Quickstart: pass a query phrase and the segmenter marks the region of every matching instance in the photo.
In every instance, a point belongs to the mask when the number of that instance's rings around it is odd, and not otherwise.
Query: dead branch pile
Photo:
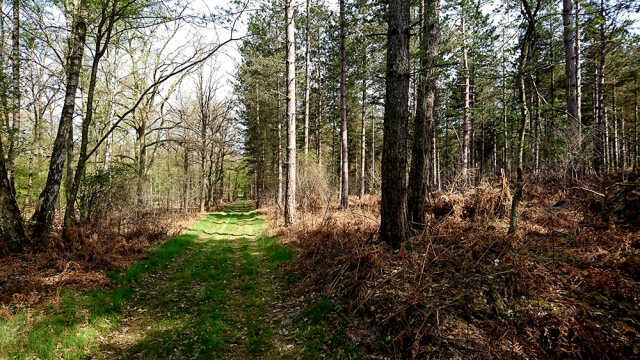
[[[434,194],[433,199],[432,213],[437,219],[441,219],[450,216],[466,219],[499,219],[504,217],[510,208],[511,194],[508,186],[494,187],[487,183],[483,183],[476,187],[461,193],[448,193],[440,191]]]

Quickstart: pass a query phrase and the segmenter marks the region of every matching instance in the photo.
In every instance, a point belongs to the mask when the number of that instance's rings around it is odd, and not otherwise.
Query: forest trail
[[[277,290],[278,282],[275,268],[284,249],[275,244],[275,239],[260,237],[267,223],[252,209],[250,202],[238,202],[219,212],[207,214],[191,232],[197,233],[198,238],[162,272],[149,275],[149,280],[133,290],[133,300],[122,313],[123,320],[118,327],[105,336],[95,355],[101,358],[215,358],[236,359],[259,358],[286,358],[293,345],[288,345],[280,338],[273,303],[283,294]]]
[[[54,358],[77,359],[89,358],[106,359],[182,359],[203,358],[241,359],[254,358],[267,359],[296,358],[294,333],[284,329],[293,325],[285,316],[281,304],[285,295],[281,285],[284,278],[277,265],[292,258],[291,252],[275,239],[262,237],[266,224],[248,202],[238,202],[220,212],[206,214],[196,225],[151,251],[150,258],[137,263],[125,271],[114,276],[114,286],[83,293],[70,289],[61,294],[59,302],[38,311],[17,316],[8,321],[0,320],[0,358]]]

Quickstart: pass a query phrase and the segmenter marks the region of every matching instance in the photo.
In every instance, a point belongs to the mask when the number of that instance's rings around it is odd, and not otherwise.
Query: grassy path
[[[149,259],[136,264],[123,273],[114,275],[115,287],[85,293],[69,290],[64,291],[59,302],[36,310],[26,310],[6,319],[0,319],[0,359],[54,358],[75,359],[95,358],[106,359],[193,359],[297,358],[294,339],[282,337],[282,327],[272,308],[282,295],[278,280],[283,277],[275,271],[278,264],[291,258],[290,252],[272,239],[260,237],[266,224],[251,208],[249,203],[237,203],[223,211],[206,215],[194,228],[175,238],[153,251]]]

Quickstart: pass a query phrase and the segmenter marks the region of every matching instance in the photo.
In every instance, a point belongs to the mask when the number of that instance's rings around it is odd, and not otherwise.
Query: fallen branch
[[[351,214],[359,216],[367,219],[377,224],[380,224],[380,222],[376,219],[369,217],[365,215],[361,214],[351,211],[350,210]]]
[[[603,198],[606,197],[605,195],[597,191],[582,187],[571,187],[573,188],[569,188],[569,190],[575,189],[579,189],[590,192],[596,195],[603,197]]]

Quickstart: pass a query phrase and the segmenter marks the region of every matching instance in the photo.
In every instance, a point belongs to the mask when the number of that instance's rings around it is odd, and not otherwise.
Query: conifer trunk
[[[390,0],[388,6],[387,55],[383,150],[382,169],[382,185],[380,239],[397,249],[408,237],[407,202],[407,182],[406,178],[407,156],[408,117],[409,113],[408,104],[410,80],[410,55],[409,51],[410,37],[410,2],[402,0]]]

